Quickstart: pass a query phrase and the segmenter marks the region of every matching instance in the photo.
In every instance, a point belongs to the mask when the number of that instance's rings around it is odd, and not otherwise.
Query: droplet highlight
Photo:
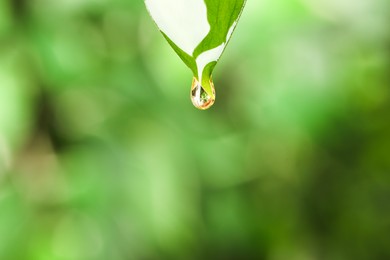
[[[201,110],[206,110],[210,108],[215,102],[215,96],[216,98],[214,85],[211,78],[209,82],[209,83],[212,90],[212,96],[207,93],[199,81],[194,77],[191,89],[191,98],[193,105],[197,108]]]

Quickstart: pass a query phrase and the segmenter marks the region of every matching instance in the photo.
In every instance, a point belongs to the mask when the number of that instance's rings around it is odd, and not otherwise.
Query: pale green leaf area
[[[207,15],[210,26],[210,32],[197,47],[192,55],[192,56],[186,53],[182,50],[166,35],[162,32],[164,36],[175,51],[187,66],[192,70],[194,77],[198,78],[198,70],[196,62],[196,58],[201,54],[207,51],[215,48],[226,42],[229,31],[235,22],[237,23],[244,8],[246,0],[228,0],[224,1],[204,0],[207,8]],[[206,66],[207,69],[204,70],[202,74],[202,85],[208,94],[211,95],[212,91],[210,85],[210,79],[215,66],[217,62],[211,62],[212,66]]]

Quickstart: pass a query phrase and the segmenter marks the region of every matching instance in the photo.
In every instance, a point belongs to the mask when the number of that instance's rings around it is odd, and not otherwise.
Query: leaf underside
[[[167,35],[162,32],[167,41],[178,55],[188,67],[192,70],[194,77],[198,78],[198,70],[196,62],[196,58],[202,53],[215,48],[224,43],[227,44],[227,37],[230,29],[234,23],[238,21],[244,7],[246,0],[204,0],[207,8],[207,15],[210,26],[210,30],[208,34],[196,48],[192,55],[192,56],[188,54],[178,47]],[[201,83],[207,93],[212,94],[211,87],[209,83],[212,73],[217,63],[215,60],[206,66],[202,74],[202,81]]]

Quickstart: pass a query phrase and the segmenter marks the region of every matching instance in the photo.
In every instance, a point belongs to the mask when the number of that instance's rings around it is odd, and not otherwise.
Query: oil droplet
[[[191,89],[191,98],[193,105],[197,108],[201,110],[206,110],[208,109],[214,104],[215,100],[215,90],[214,85],[211,78],[210,81],[209,81],[213,96],[210,96],[204,89],[200,82],[194,77]]]

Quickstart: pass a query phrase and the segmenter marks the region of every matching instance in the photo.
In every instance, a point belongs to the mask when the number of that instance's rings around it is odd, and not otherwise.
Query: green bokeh
[[[192,260],[247,260],[251,259],[282,260],[379,260],[390,259],[390,4],[387,0],[249,0],[236,31],[214,74],[218,100],[211,110],[201,112],[193,108],[189,98],[192,73],[180,60],[156,29],[141,0],[0,0],[0,260]]]

